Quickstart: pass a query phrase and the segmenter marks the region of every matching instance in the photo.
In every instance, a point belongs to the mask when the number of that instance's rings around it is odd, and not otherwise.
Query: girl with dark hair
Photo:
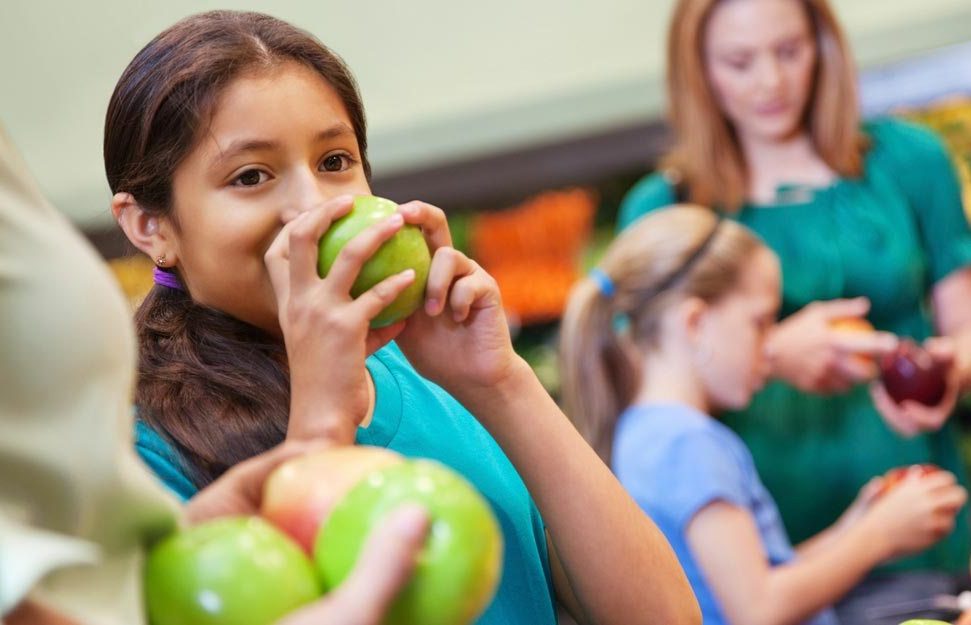
[[[566,419],[512,347],[495,281],[453,247],[443,211],[420,201],[402,204],[398,213],[349,242],[326,279],[316,275],[317,241],[333,220],[349,211],[352,195],[369,194],[364,113],[352,77],[338,57],[306,33],[270,16],[252,13],[216,12],[189,17],[159,35],[136,56],[120,79],[109,104],[105,133],[105,159],[115,216],[131,242],[156,261],[158,280],[136,317],[140,353],[137,395],[139,452],[175,491],[186,498],[231,466],[288,438],[325,438],[341,444],[356,441],[442,461],[466,476],[492,504],[505,535],[505,563],[498,595],[479,623],[555,623],[554,596],[566,603],[579,621],[593,623],[698,623],[697,605],[669,546]],[[369,332],[369,320],[414,279],[409,272],[390,278],[354,300],[348,291],[364,260],[405,223],[420,225],[433,254],[424,308],[404,322]]]

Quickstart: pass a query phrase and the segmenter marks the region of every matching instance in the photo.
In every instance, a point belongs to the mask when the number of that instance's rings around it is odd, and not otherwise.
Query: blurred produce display
[[[146,256],[140,254],[108,260],[108,265],[121,287],[133,310],[137,307],[152,288],[153,284],[152,270],[153,264]]]
[[[544,192],[506,210],[479,213],[474,217],[469,230],[469,252],[498,282],[505,307],[512,320],[524,325],[554,321],[562,314],[570,289],[580,274],[582,256],[590,238],[597,205],[594,193],[586,188]]]
[[[928,126],[939,134],[953,157],[962,184],[965,211],[971,218],[971,97],[960,97],[933,104],[921,110],[903,112],[905,117]]]

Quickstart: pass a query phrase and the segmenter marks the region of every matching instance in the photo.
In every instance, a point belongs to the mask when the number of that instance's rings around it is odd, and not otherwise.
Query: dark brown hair
[[[298,62],[317,72],[340,96],[355,132],[365,173],[371,175],[366,155],[366,125],[363,107],[355,81],[342,60],[310,34],[271,16],[249,12],[214,11],[185,18],[157,36],[137,54],[120,77],[110,100],[105,121],[104,160],[111,193],[128,192],[147,213],[173,218],[172,183],[174,171],[204,135],[217,98],[232,81],[246,73],[270,69],[284,62]],[[178,447],[197,486],[204,486],[233,465],[280,442],[286,434],[289,410],[289,377],[283,343],[259,329],[216,310],[195,304],[186,292],[156,285],[138,309],[135,320],[139,344],[139,373],[135,399],[140,417]]]

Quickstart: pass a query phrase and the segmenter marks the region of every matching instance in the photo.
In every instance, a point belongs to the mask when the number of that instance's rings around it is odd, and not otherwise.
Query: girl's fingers
[[[477,271],[458,280],[453,284],[449,298],[449,303],[453,320],[457,323],[465,322],[473,308],[481,308],[483,303],[493,300],[498,304],[498,289],[494,280],[483,271]]]
[[[319,241],[335,219],[345,215],[352,209],[353,197],[349,195],[341,195],[324,203],[318,208],[301,214],[288,224],[290,228],[289,243],[290,277],[292,288],[303,289],[314,283],[318,278],[317,268]]]
[[[290,283],[289,254],[290,233],[295,223],[291,221],[284,225],[264,254],[264,263],[267,268],[270,280],[278,302],[284,302],[288,300]]]
[[[441,247],[434,252],[426,285],[425,296],[425,312],[430,316],[435,316],[441,313],[445,306],[453,283],[456,279],[472,274],[478,267],[473,261],[460,252],[450,247]]]
[[[389,217],[368,227],[346,243],[339,253],[328,273],[326,279],[331,289],[343,295],[349,293],[363,266],[378,250],[382,245],[401,229],[404,223],[402,216],[396,213]]]
[[[412,201],[399,205],[399,212],[404,216],[406,223],[420,226],[430,250],[433,254],[440,248],[452,246],[452,239],[445,213],[442,209],[420,201]]]
[[[412,269],[408,269],[397,274],[393,275],[378,283],[355,299],[351,305],[357,313],[370,321],[376,317],[389,305],[407,288],[414,282],[416,272]]]

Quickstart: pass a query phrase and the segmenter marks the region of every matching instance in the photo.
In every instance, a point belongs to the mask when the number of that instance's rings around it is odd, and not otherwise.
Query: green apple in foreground
[[[145,565],[145,597],[151,625],[272,625],[284,615],[318,598],[321,593],[312,563],[295,543],[264,520],[254,517],[235,517],[214,520],[182,531],[165,539],[152,550]]]
[[[501,531],[488,503],[469,483],[453,471],[435,462],[418,460],[392,465],[371,473],[349,492],[331,512],[318,534],[315,546],[315,562],[326,591],[335,588],[349,575],[370,533],[388,513],[406,503],[418,503],[428,511],[431,522],[428,538],[419,555],[413,576],[395,600],[385,620],[384,625],[466,625],[474,621],[486,608],[494,596],[501,572],[503,545]]]
[[[406,318],[422,306],[430,262],[430,253],[420,228],[407,224],[379,248],[375,254],[365,263],[351,290],[352,297],[356,298],[386,278],[411,268],[415,270],[415,280],[397,298],[372,320],[371,326],[377,328],[386,326]],[[368,227],[389,217],[397,211],[397,204],[389,200],[373,196],[359,196],[354,199],[352,211],[334,222],[319,242],[318,273],[322,278],[327,275],[344,245]]]
[[[922,619],[913,619],[900,624],[903,625],[950,625],[950,623],[938,620]]]

